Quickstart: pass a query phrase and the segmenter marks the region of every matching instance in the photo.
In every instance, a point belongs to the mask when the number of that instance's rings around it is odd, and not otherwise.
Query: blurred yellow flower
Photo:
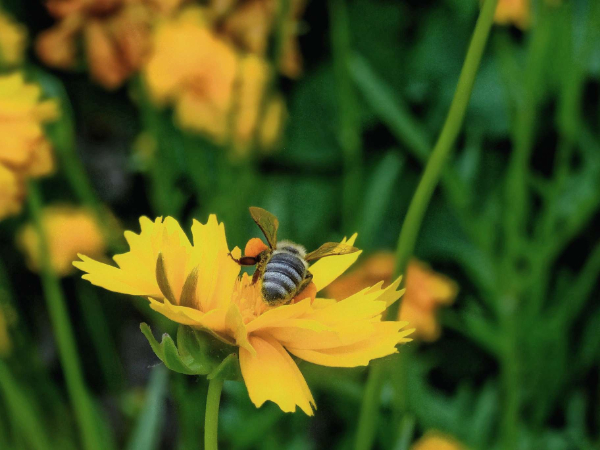
[[[222,1],[213,1],[211,6],[216,15],[223,15],[221,28],[222,32],[244,51],[250,52],[262,57],[266,57],[270,39],[277,31],[275,25],[278,9],[283,3],[277,0],[250,0],[248,1],[240,1],[235,4],[225,8]],[[285,37],[282,45],[279,70],[285,75],[291,78],[295,78],[299,76],[302,70],[302,59],[297,39],[298,29],[298,21],[305,8],[306,0],[291,0],[283,31]]]
[[[85,51],[85,56],[92,78],[107,89],[119,88],[130,76],[138,71],[144,62],[150,49],[152,24],[156,18],[169,14],[180,6],[183,0],[49,0],[46,4],[48,11],[59,21],[56,25],[40,34],[36,43],[37,53],[44,62],[53,67],[72,70],[77,64],[77,51],[79,47],[79,40],[83,39],[82,47]]]
[[[145,78],[150,95],[158,105],[174,104],[177,121],[182,128],[203,133],[221,145],[231,143],[239,155],[246,154],[258,138],[262,137],[257,129],[272,99],[264,99],[270,75],[270,68],[264,60],[256,56],[239,54],[233,46],[221,38],[213,31],[206,11],[200,8],[188,8],[177,17],[159,24],[155,33],[153,53],[144,69]],[[279,109],[270,111],[270,126],[281,125],[285,107],[281,103]],[[272,138],[267,144],[272,146],[279,132],[270,129],[265,138]],[[280,113],[279,119],[273,116]]]
[[[0,164],[0,219],[17,214],[21,211],[24,194],[24,184],[22,179],[16,173]]]
[[[61,276],[66,276],[74,271],[72,262],[81,251],[100,259],[105,254],[106,244],[102,231],[93,213],[82,208],[65,205],[54,205],[43,208],[42,222],[48,245],[52,266],[55,273]],[[38,273],[41,267],[39,248],[39,235],[33,224],[29,223],[20,229],[17,235],[17,243],[19,247],[25,254],[29,268]]]
[[[499,0],[494,19],[497,24],[504,25],[513,25],[521,29],[525,29],[529,27],[531,20],[531,13],[530,0]]]
[[[224,340],[238,347],[241,371],[251,399],[257,407],[269,400],[277,404],[283,411],[294,412],[297,406],[307,414],[312,416],[315,402],[301,373],[290,354],[307,361],[325,366],[350,367],[367,365],[371,360],[397,352],[396,345],[410,341],[407,337],[413,330],[403,330],[406,322],[381,322],[381,317],[386,308],[401,296],[398,279],[386,289],[382,289],[381,283],[358,292],[341,301],[310,297],[277,307],[268,307],[260,295],[260,283],[252,284],[252,278],[245,273],[240,277],[240,266],[230,257],[223,224],[218,223],[216,216],[211,215],[205,225],[195,221],[192,226],[193,245],[189,240],[177,221],[170,217],[153,221],[145,217],[140,218],[141,234],[126,232],[125,236],[131,248],[130,252],[113,257],[119,267],[104,264],[82,255],[74,265],[88,274],[82,277],[94,284],[116,292],[147,297],[152,308],[175,322],[214,333]],[[347,269],[358,258],[358,253],[321,259],[310,267],[316,291],[320,291]],[[235,259],[242,255],[237,246],[231,253]],[[356,235],[347,242],[353,245]],[[256,247],[255,241],[248,245]]]
[[[411,446],[411,450],[467,450],[467,448],[450,436],[437,431],[428,431],[426,434]]]
[[[22,74],[16,73],[10,75],[0,76],[0,184],[3,188],[0,197],[0,219],[19,212],[25,181],[28,177],[38,177],[50,174],[53,170],[53,159],[51,146],[44,134],[44,123],[53,120],[58,116],[58,105],[54,100],[41,100],[42,93],[41,89],[37,84],[25,82]]]
[[[22,63],[27,42],[27,29],[22,25],[16,22],[9,16],[5,14],[0,10],[0,67],[13,67]]]
[[[430,342],[438,339],[441,333],[440,327],[436,317],[436,311],[439,306],[452,304],[457,294],[458,290],[457,284],[447,277],[433,271],[425,264],[413,258],[408,266],[406,274],[406,292],[400,305],[399,320],[408,322],[416,329],[414,336],[421,340]],[[334,298],[344,298],[352,293],[364,288],[379,280],[383,280],[388,284],[392,279],[395,261],[395,255],[390,252],[380,252],[371,256],[355,271],[338,279],[327,288],[328,295]]]

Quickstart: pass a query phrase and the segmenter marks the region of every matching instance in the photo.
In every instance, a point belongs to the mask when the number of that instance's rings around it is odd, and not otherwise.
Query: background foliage
[[[398,357],[382,361],[390,375],[382,393],[376,448],[402,449],[430,428],[452,435],[470,448],[587,449],[600,447],[600,308],[598,303],[600,178],[600,8],[596,1],[572,0],[557,5],[534,1],[534,23],[529,29],[495,26],[478,74],[463,131],[426,216],[415,254],[458,282],[461,289],[455,305],[440,312],[443,338],[432,344],[414,342]],[[240,246],[257,232],[247,213],[248,205],[260,205],[279,216],[281,235],[311,248],[359,231],[359,246],[367,252],[395,248],[402,221],[431,148],[445,119],[479,8],[478,1],[329,0],[309,2],[303,15],[300,42],[305,71],[298,80],[280,79],[278,83],[288,102],[288,117],[280,147],[270,154],[235,160],[205,138],[176,128],[170,110],[160,110],[141,101],[137,80],[110,92],[91,82],[84,67],[72,73],[45,68],[30,49],[25,70],[30,79],[39,80],[48,96],[58,98],[64,114],[48,131],[61,161],[57,175],[43,181],[44,201],[101,202],[109,207],[124,228],[138,230],[138,216],[173,215],[185,224],[214,212],[226,223],[229,243]],[[143,300],[132,302],[81,283],[78,275],[61,279],[77,346],[103,435],[102,448],[201,448],[206,381],[164,371],[138,328],[146,320],[162,331],[174,331],[151,312]],[[13,240],[16,230],[28,218],[23,214],[0,223],[1,297],[14,308],[15,323],[9,328],[14,350],[0,361],[0,448],[81,448],[38,276],[29,271]],[[224,449],[296,449],[351,448],[367,369],[325,369],[304,362],[301,367],[320,407],[312,419],[300,413],[286,415],[269,403],[257,411],[241,383],[225,383],[219,438]],[[3,0],[3,7],[26,25],[32,38],[53,23],[40,2]],[[69,186],[69,158],[82,162],[92,188],[75,193]],[[153,159],[144,162],[133,148],[142,131],[154,133],[157,146]],[[124,245],[116,239],[112,254]]]

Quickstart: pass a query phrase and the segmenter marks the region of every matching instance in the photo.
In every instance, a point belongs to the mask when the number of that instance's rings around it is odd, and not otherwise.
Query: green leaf
[[[395,191],[394,190],[395,182],[399,177],[403,167],[404,159],[398,155],[398,151],[394,150],[390,150],[380,162],[377,166],[372,176],[372,180],[367,188],[362,215],[362,222],[359,234],[361,247],[370,248],[373,244],[374,239],[377,232],[380,228],[382,219],[385,215],[385,211]]]
[[[147,391],[147,398],[143,410],[138,418],[133,434],[127,446],[127,450],[150,450],[158,448],[160,441],[159,437],[164,423],[164,402],[167,390],[168,374],[167,370],[163,366],[158,366],[153,369]]]

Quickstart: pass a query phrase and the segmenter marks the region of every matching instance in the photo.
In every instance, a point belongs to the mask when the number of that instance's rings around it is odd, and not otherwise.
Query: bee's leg
[[[258,260],[254,257],[244,256],[239,259],[234,258],[231,254],[230,252],[229,254],[230,258],[238,264],[242,266],[252,266],[257,264]]]

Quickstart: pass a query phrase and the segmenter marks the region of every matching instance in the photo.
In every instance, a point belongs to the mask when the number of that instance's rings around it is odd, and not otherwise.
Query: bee
[[[316,250],[309,253],[302,246],[289,241],[277,241],[278,219],[271,213],[261,208],[255,207],[249,207],[250,214],[266,238],[268,247],[256,255],[245,255],[239,259],[232,258],[240,265],[249,266],[257,265],[253,277],[253,284],[261,280],[261,293],[264,301],[271,306],[276,306],[286,304],[299,294],[311,283],[313,276],[308,269],[309,263],[328,256],[349,254],[359,250],[354,247],[346,244],[330,242],[324,244]]]

